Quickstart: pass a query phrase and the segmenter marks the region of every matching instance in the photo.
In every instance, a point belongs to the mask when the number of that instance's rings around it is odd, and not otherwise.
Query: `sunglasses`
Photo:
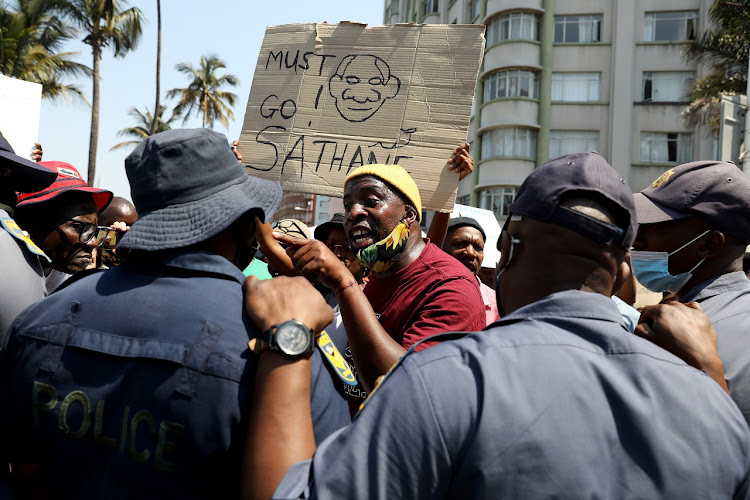
[[[61,219],[71,223],[79,236],[79,242],[84,245],[89,243],[92,239],[96,237],[98,242],[98,235],[100,231],[100,227],[95,224],[88,222],[79,221],[74,219]]]
[[[103,226],[98,226],[97,242],[97,246],[103,248],[115,248],[121,239],[125,232],[117,229]]]
[[[294,221],[286,220],[282,220],[272,224],[272,229],[282,233],[287,234],[300,238],[306,238],[304,230]]]

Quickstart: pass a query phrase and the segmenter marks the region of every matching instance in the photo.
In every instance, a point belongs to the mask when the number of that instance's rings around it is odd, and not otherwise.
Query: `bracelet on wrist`
[[[348,285],[335,291],[336,296],[337,295],[352,287],[353,286],[358,285],[359,284],[355,281]]]

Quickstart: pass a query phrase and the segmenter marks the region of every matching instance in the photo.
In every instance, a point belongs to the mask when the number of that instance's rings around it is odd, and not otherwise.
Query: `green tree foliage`
[[[60,16],[61,0],[17,0],[11,7],[0,1],[0,72],[4,75],[43,85],[42,95],[44,98],[77,97],[84,101],[83,94],[77,86],[66,80],[71,77],[91,75],[91,70],[86,66],[75,61],[76,52],[58,52],[62,45],[77,35],[76,30],[65,23]]]
[[[234,118],[231,107],[233,107],[237,98],[236,94],[219,89],[225,85],[236,86],[239,81],[236,76],[230,74],[218,75],[218,71],[227,67],[216,55],[201,56],[200,65],[197,69],[187,62],[180,63],[176,67],[178,71],[184,74],[191,80],[187,88],[176,88],[168,91],[167,98],[179,97],[179,101],[174,110],[175,115],[184,115],[184,124],[193,112],[201,116],[203,126],[213,128],[214,122],[218,121],[226,128],[228,128],[228,120]]]
[[[161,105],[158,113],[155,117],[147,107],[143,113],[133,106],[129,109],[129,115],[135,118],[137,125],[121,129],[116,135],[126,137],[133,138],[133,140],[122,142],[115,145],[109,150],[114,150],[136,146],[152,134],[150,130],[153,122],[155,125],[155,129],[154,133],[162,132],[170,129],[172,122],[179,117],[174,114],[165,120],[164,115],[166,107]]]
[[[142,32],[142,25],[145,21],[142,12],[136,7],[127,8],[127,0],[66,0],[61,6],[64,13],[85,35],[83,42],[92,48],[93,66],[92,119],[91,124],[88,167],[88,184],[93,186],[96,170],[96,156],[98,145],[100,65],[102,53],[105,48],[110,47],[116,57],[124,57],[128,52],[136,47]]]
[[[696,80],[689,93],[691,104],[683,114],[688,124],[708,123],[714,127],[718,126],[719,114],[718,105],[721,94],[745,94],[747,85],[748,59],[750,52],[750,0],[716,0],[709,10],[709,16],[714,25],[713,29],[706,30],[700,37],[689,43],[685,56],[689,60],[708,65],[712,70],[706,77]]]

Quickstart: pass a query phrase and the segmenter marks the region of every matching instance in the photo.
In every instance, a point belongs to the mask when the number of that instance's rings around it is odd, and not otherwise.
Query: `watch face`
[[[299,355],[304,353],[308,350],[312,340],[312,336],[310,330],[300,324],[290,323],[283,324],[279,327],[275,335],[277,344],[281,351],[289,355]]]

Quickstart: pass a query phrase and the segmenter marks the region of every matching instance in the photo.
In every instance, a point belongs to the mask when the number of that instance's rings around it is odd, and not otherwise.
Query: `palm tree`
[[[184,62],[177,65],[177,70],[192,79],[187,88],[176,88],[169,91],[167,95],[168,99],[179,95],[179,101],[174,110],[174,114],[184,115],[183,125],[194,111],[196,115],[201,115],[203,126],[213,128],[214,122],[219,121],[224,127],[228,129],[228,119],[234,118],[231,108],[235,104],[236,94],[219,89],[224,85],[236,86],[239,81],[236,76],[230,74],[218,75],[216,71],[227,68],[224,63],[215,55],[201,56],[199,69],[194,68],[190,63]]]
[[[160,76],[161,54],[161,17],[160,0],[157,0],[157,48],[156,71],[156,96],[154,109],[159,110],[161,109],[160,100]],[[150,126],[150,135],[156,134],[158,115],[155,115]]]
[[[0,3],[0,73],[9,76],[43,85],[42,96],[46,98],[73,97],[86,101],[78,87],[64,81],[67,77],[92,74],[88,67],[73,60],[78,52],[56,52],[61,45],[75,36],[75,30],[65,24],[55,13],[60,0],[17,0],[15,9],[7,8]]]
[[[92,113],[88,165],[88,184],[93,186],[96,170],[96,157],[98,145],[100,63],[103,49],[109,45],[113,50],[115,57],[123,57],[137,45],[142,31],[142,24],[145,20],[141,11],[136,7],[127,8],[127,0],[67,0],[63,8],[67,15],[86,35],[83,41],[91,47],[93,59],[93,76]]]
[[[135,139],[119,143],[112,147],[110,151],[138,145],[139,143],[155,133],[163,132],[170,129],[172,122],[179,116],[174,114],[169,117],[166,121],[163,116],[166,110],[166,106],[160,106],[158,114],[154,115],[147,107],[143,113],[134,107],[130,107],[129,115],[136,118],[137,124],[136,126],[121,129],[117,134],[119,136],[130,137]],[[151,132],[152,123],[156,125],[154,132]]]
[[[720,94],[745,94],[747,85],[748,57],[750,53],[750,0],[738,0],[734,1],[716,0],[709,9],[709,17],[717,28],[710,30],[706,30],[701,37],[689,43],[685,56],[689,60],[710,65],[714,70],[705,77],[695,81],[689,94],[692,104],[682,113],[689,124],[708,123],[713,127],[718,127]]]

